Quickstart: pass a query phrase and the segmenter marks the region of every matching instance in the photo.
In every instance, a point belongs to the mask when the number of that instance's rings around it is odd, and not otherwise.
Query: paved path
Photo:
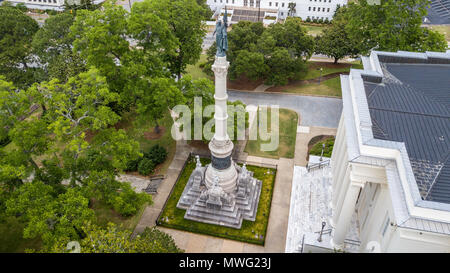
[[[177,141],[176,152],[174,158],[171,163],[168,169],[166,174],[166,178],[161,184],[158,188],[158,193],[153,196],[153,203],[151,206],[147,206],[140,220],[135,229],[134,233],[139,233],[143,231],[147,227],[155,226],[157,218],[163,207],[166,201],[169,196],[170,192],[178,177],[179,172],[182,170],[184,163],[187,159],[191,150],[190,146],[186,145],[185,141]]]
[[[342,100],[335,98],[319,97],[295,95],[264,93],[257,93],[228,90],[229,101],[240,100],[246,104],[263,105],[278,105],[282,108],[287,108],[296,111],[300,117],[300,125],[305,126],[315,126],[322,127],[337,128],[342,110]]]

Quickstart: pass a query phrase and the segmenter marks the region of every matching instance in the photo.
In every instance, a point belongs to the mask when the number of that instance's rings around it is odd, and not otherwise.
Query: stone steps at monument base
[[[243,200],[239,198],[236,198],[236,203],[239,208],[241,211],[244,218],[245,219],[251,221],[255,221],[257,212],[257,208],[259,203],[259,196],[260,198],[262,184],[260,182],[255,185],[257,187],[251,192],[252,196],[252,199],[246,198],[246,202],[240,202]],[[251,202],[248,201],[251,200]]]

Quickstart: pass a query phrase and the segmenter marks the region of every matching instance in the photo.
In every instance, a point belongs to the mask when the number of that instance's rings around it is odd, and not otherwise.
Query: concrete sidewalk
[[[158,193],[153,196],[153,203],[151,206],[147,206],[141,218],[134,231],[135,234],[143,231],[147,227],[151,227],[156,225],[157,218],[170,194],[172,188],[176,182],[179,174],[182,170],[183,166],[185,162],[188,158],[191,151],[191,146],[187,145],[185,141],[178,141],[176,145],[176,152],[173,160],[168,169],[166,174],[166,178],[161,184],[158,189]]]

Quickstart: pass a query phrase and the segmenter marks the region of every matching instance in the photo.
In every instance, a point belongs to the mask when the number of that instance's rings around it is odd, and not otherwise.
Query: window
[[[272,6],[272,2],[269,2],[269,6]]]
[[[284,16],[284,14],[285,13],[281,12],[281,16]]]
[[[327,12],[330,12],[330,8],[327,8]]]
[[[232,4],[235,4],[235,0],[232,0]]]
[[[316,7],[313,7],[313,11],[317,10],[316,9]]]
[[[310,6],[308,10],[311,11],[311,7]]]
[[[278,2],[275,2],[275,6],[278,7]]]
[[[284,1],[282,4],[282,7],[286,6],[285,5]]]
[[[228,0],[226,0],[227,5],[228,4]]]

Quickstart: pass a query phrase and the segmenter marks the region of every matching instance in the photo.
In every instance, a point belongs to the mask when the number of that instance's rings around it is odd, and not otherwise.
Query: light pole
[[[129,4],[129,7],[131,13],[131,0],[128,0]]]
[[[318,242],[322,242],[322,240],[323,230],[326,224],[326,222],[322,222],[322,228],[320,232],[320,235],[318,239]]]
[[[322,144],[322,149],[321,154],[320,161],[324,160],[322,159],[325,147],[325,143]]]

